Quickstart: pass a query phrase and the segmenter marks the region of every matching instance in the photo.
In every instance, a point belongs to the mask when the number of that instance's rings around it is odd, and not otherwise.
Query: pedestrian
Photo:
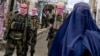
[[[37,41],[37,36],[38,24],[38,18],[36,14],[35,16],[31,16],[31,18],[33,22],[33,27],[31,32],[30,33],[30,47],[31,45],[30,55],[33,56],[33,55],[35,52],[35,48]]]
[[[71,13],[61,26],[57,32],[56,36],[55,36],[54,40],[50,49],[50,51],[48,56],[100,56],[100,31],[93,19],[91,14],[90,12],[90,8],[88,4],[84,2],[80,2],[76,4],[75,5],[73,11]]]
[[[43,9],[42,21],[41,28],[47,28],[49,26],[48,23],[48,18],[47,9]]]
[[[37,32],[39,24],[38,23],[38,19],[37,15],[33,15],[35,16],[31,16],[32,24],[33,22],[33,27],[31,31],[29,37],[30,35],[30,43],[29,41],[31,49],[30,51],[30,55],[33,56],[35,52],[35,48],[37,41]]]
[[[29,21],[27,13],[28,11],[28,5],[24,3],[22,4],[21,4],[18,12],[15,16],[15,14],[11,16],[14,16],[9,18],[7,30],[5,32],[4,36],[4,40],[6,40],[7,41],[6,46],[5,52],[4,56],[12,56],[13,53],[16,46],[17,53],[17,56],[23,56],[23,45],[26,44],[22,41],[25,41],[27,35],[26,32],[27,26],[29,29],[29,24],[28,26],[29,22],[27,21]],[[31,26],[30,25],[30,27],[31,27]]]
[[[55,16],[52,12],[52,9],[49,10],[48,8],[49,14],[48,12],[49,16],[48,15],[49,23],[50,26],[49,27],[48,37],[47,35],[46,41],[48,41],[47,45],[48,51],[49,53],[49,50],[52,44],[52,42],[54,38],[56,32],[54,28],[53,28]]]
[[[38,24],[39,24],[38,21],[37,8],[32,8],[32,10],[30,14],[31,24],[32,28],[31,26],[31,29],[28,29],[28,34],[27,38],[28,36],[26,43],[24,54],[24,56],[27,56],[27,53],[29,48],[28,48],[30,45],[30,56],[33,56],[35,52],[35,48],[37,40],[37,36]]]

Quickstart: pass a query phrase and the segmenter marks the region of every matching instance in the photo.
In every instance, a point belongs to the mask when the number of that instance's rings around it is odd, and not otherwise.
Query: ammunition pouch
[[[25,23],[19,22],[12,22],[11,26],[11,30],[18,31],[24,31],[25,25]]]
[[[21,32],[11,31],[9,35],[9,37],[15,40],[21,40],[23,36],[23,34]]]

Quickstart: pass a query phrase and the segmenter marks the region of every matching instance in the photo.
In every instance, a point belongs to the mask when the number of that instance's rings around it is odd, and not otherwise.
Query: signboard
[[[21,0],[16,0],[20,3],[21,3]]]
[[[58,2],[67,2],[67,0],[47,0],[47,1],[55,3]]]
[[[59,1],[57,0],[49,0],[49,2],[55,3]]]
[[[48,0],[37,0],[39,1],[43,1],[44,2]]]

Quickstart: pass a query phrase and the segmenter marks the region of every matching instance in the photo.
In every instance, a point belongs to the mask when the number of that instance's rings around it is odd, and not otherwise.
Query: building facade
[[[96,20],[99,27],[100,25],[100,0],[97,0],[97,11]]]
[[[96,19],[96,15],[97,9],[97,1],[95,0],[89,0],[89,2],[91,9],[92,14],[94,18],[95,19]]]
[[[92,13],[93,15],[96,20],[97,25],[100,26],[100,0],[90,0],[90,4]]]
[[[29,12],[30,11],[32,11],[30,10],[34,7],[37,7],[38,0],[30,0]]]

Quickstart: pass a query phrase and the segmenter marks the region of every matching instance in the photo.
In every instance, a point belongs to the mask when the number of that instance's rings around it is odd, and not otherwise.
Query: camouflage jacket
[[[8,26],[6,28],[5,32],[4,32],[4,37],[3,38],[4,38],[4,40],[6,40],[9,39],[9,37],[12,37],[13,39],[19,39],[19,38],[14,38],[14,36],[13,35],[15,35],[19,37],[21,34],[22,38],[21,39],[26,35],[27,31],[28,28],[31,28],[31,23],[30,22],[31,21],[29,17],[29,15],[25,15],[25,16],[19,14],[12,15],[12,17],[9,18],[9,20],[8,20]],[[13,31],[11,29],[12,28],[12,22],[14,19],[19,19],[20,18],[20,19],[25,19],[25,28],[24,28],[24,32],[22,32],[19,34],[19,32],[16,31]],[[11,36],[8,35],[11,35]],[[17,34],[18,33],[18,34]],[[19,36],[18,35],[19,35]]]
[[[30,22],[32,26],[31,30],[37,30],[39,25],[39,21],[37,16],[30,16],[31,20],[31,22]]]

